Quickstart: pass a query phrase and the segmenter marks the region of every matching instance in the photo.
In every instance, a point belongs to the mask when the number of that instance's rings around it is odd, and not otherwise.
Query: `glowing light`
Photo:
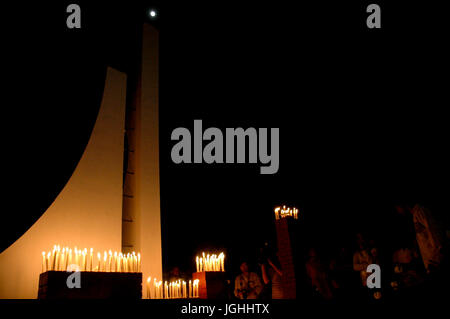
[[[298,209],[294,207],[292,208],[287,207],[284,205],[281,207],[279,206],[274,209],[275,215],[275,217],[278,221],[280,218],[293,217],[294,219],[298,219]]]
[[[157,16],[157,12],[156,11],[152,9],[152,10],[149,11],[149,15],[151,18],[155,18]]]
[[[70,268],[69,266],[73,264],[77,265],[80,271],[127,272],[141,272],[141,257],[140,253],[133,253],[126,256],[120,252],[104,251],[103,258],[100,252],[97,252],[97,264],[94,268],[94,249],[90,248],[89,253],[87,248],[81,249],[74,248],[74,251],[68,247],[61,248],[59,245],[55,245],[52,251],[46,252],[42,251],[42,272],[49,271],[65,271]]]
[[[158,281],[154,277],[152,282],[151,277],[148,277],[146,283],[147,291],[146,295],[148,299],[179,299],[198,298],[198,290],[199,280],[189,280],[189,284],[185,281],[180,279],[176,281],[170,281],[172,282],[164,281],[166,282]]]
[[[224,260],[225,256],[223,252],[222,251],[219,255],[213,254],[208,254],[206,255],[204,251],[202,254],[203,257],[196,256],[196,266],[197,272],[209,271],[224,272]]]

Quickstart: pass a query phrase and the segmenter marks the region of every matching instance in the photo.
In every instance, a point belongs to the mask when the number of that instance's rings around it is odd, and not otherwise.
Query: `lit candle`
[[[58,271],[59,269],[59,246],[57,246],[57,247],[54,259],[55,259],[54,264],[54,270]]]
[[[108,252],[104,251],[104,255],[102,268],[104,272],[107,272],[107,253]]]
[[[148,277],[147,282],[147,299],[151,299],[151,292],[150,285],[151,277]]]
[[[64,268],[66,260],[65,259],[65,249],[64,247],[61,254],[60,269],[60,270],[65,271],[66,269]]]
[[[82,265],[81,269],[82,271],[86,271],[86,252],[84,249],[82,252]]]
[[[141,256],[139,252],[138,255],[138,272],[141,272]]]
[[[47,271],[51,270],[50,268],[51,264],[50,263],[51,258],[51,254],[52,253],[48,252],[46,262],[46,267]]]
[[[189,280],[189,298],[192,298],[192,282],[193,281]]]
[[[114,258],[113,262],[114,266],[114,271],[116,272],[118,271],[117,264],[117,253],[115,250],[114,254]]]
[[[72,263],[72,250],[70,247],[67,260],[65,267],[67,270],[69,264],[70,266]]]
[[[112,252],[113,251],[109,250],[108,266],[108,271],[111,272],[112,270]]]
[[[76,246],[74,249],[75,260],[75,264],[78,265],[78,251]]]
[[[202,254],[202,262],[203,260],[202,265],[202,271],[206,271],[206,257],[204,251]]]
[[[168,294],[169,290],[167,280],[164,285],[165,287],[164,291],[165,289],[165,297],[164,295],[165,299],[168,299],[169,298]]]
[[[100,272],[101,270],[101,255],[99,251],[97,254],[97,271]]]
[[[90,266],[89,267],[89,271],[93,271],[93,248],[90,248],[90,258],[89,262]]]
[[[129,272],[133,272],[133,258],[132,254],[129,254],[128,259],[129,269],[128,267],[129,271]]]
[[[88,252],[86,247],[83,252],[83,270],[86,271],[88,270],[88,265],[87,267],[88,259]]]
[[[42,273],[46,271],[46,255],[44,250],[42,253]]]

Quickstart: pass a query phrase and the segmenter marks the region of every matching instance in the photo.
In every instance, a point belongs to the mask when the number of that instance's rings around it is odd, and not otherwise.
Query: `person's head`
[[[179,276],[180,274],[180,270],[178,266],[176,266],[172,268],[171,274],[174,276]]]
[[[308,252],[308,256],[309,258],[313,258],[317,257],[317,252],[315,248],[313,247],[311,247]]]
[[[412,208],[414,205],[410,202],[402,201],[398,201],[394,206],[396,213],[403,216],[407,215],[412,212]]]
[[[362,233],[358,233],[356,234],[356,238],[357,244],[359,249],[365,249],[366,247],[366,242]]]
[[[249,267],[247,261],[243,261],[240,266],[240,269],[242,273],[248,273],[249,271]]]

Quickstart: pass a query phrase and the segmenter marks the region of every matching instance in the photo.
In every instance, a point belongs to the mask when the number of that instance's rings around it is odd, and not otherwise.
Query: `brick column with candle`
[[[296,293],[297,280],[296,271],[296,263],[294,251],[296,251],[295,247],[296,243],[296,236],[297,220],[293,218],[280,218],[275,220],[277,237],[278,255],[282,270],[283,275],[282,278],[282,283],[284,299],[295,299],[297,294]]]

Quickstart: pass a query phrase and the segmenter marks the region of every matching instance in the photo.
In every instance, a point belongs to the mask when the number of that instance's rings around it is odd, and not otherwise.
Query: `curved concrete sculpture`
[[[54,244],[71,247],[88,248],[92,247],[96,250],[122,250],[122,214],[124,133],[126,92],[127,75],[108,67],[102,102],[96,122],[87,146],[76,168],[68,182],[52,204],[30,229],[8,248],[0,254],[0,298],[37,298],[39,275],[41,271],[41,252],[51,250]]]

